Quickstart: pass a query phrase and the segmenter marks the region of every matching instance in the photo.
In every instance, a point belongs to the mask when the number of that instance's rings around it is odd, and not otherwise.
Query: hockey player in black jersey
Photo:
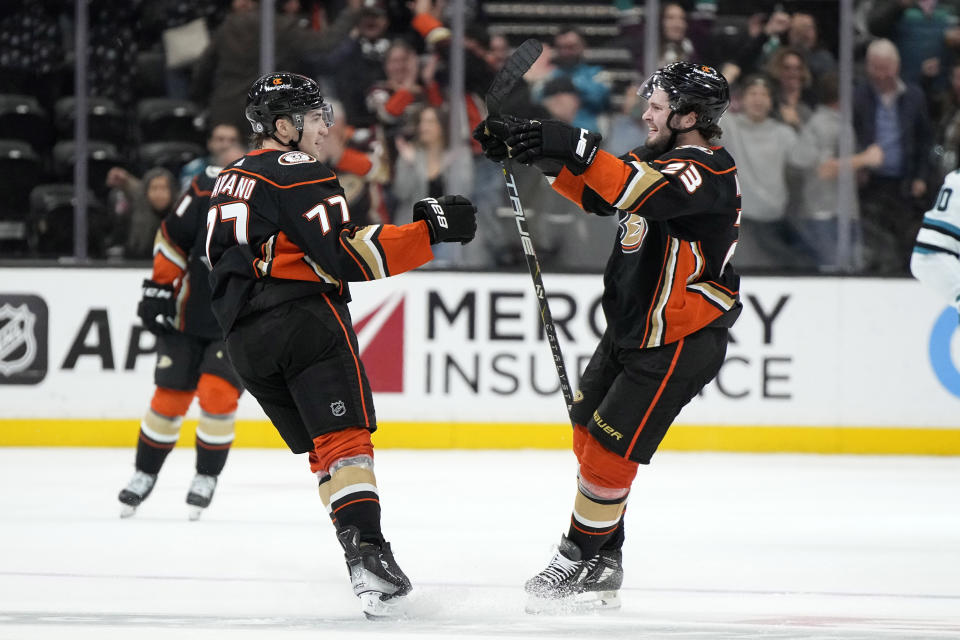
[[[713,68],[680,61],[659,69],[638,91],[648,102],[643,118],[650,132],[644,145],[619,158],[599,150],[600,135],[556,121],[527,121],[508,116],[490,117],[473,132],[489,158],[499,162],[507,158],[540,167],[555,190],[593,214],[619,216],[619,233],[605,270],[602,305],[608,326],[582,377],[572,408],[574,448],[579,464],[579,487],[568,532],[548,566],[526,583],[530,611],[548,610],[560,606],[618,608],[622,578],[621,549],[624,539],[622,517],[638,464],[648,464],[677,413],[717,374],[725,356],[729,329],[740,313],[739,278],[730,264],[739,234],[740,196],[734,160],[722,147],[710,143],[721,134],[717,123],[730,102],[727,81]]]
[[[162,465],[179,438],[181,422],[195,395],[199,401],[200,415],[196,430],[196,473],[186,497],[191,521],[197,519],[209,505],[234,438],[234,416],[242,386],[227,357],[221,333],[211,310],[211,297],[205,251],[206,223],[209,195],[221,167],[212,165],[194,178],[174,209],[163,221],[155,237],[152,279],[144,280],[138,313],[144,325],[157,336],[157,362],[154,374],[156,388],[148,410],[142,419],[136,448],[135,473],[118,497],[122,505],[121,517],[130,517],[152,491]],[[225,163],[243,156],[244,150],[236,146],[225,151],[217,160]]]
[[[372,397],[347,305],[350,298],[348,283],[387,277],[416,268],[433,258],[431,245],[441,242],[469,242],[476,232],[475,208],[462,195],[425,199],[415,203],[412,223],[404,225],[356,225],[335,174],[317,159],[333,119],[332,107],[324,101],[314,80],[293,73],[277,72],[258,78],[248,93],[246,113],[257,139],[256,149],[223,169],[212,189],[206,243],[212,269],[213,309],[226,338],[228,353],[243,381],[294,453],[308,453],[311,469],[318,477],[320,495],[343,548],[353,588],[368,618],[397,615],[411,586],[381,532],[379,500],[370,435],[377,427]]]

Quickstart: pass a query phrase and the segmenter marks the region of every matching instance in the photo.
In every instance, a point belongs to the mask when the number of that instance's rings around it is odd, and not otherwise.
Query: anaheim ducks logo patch
[[[295,164],[317,162],[314,158],[308,154],[300,151],[291,151],[281,155],[278,160],[279,164],[284,165],[291,165]]]

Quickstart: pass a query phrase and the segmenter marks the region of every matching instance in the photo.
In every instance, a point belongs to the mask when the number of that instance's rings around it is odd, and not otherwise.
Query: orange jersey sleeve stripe
[[[584,182],[582,176],[577,176],[564,167],[551,185],[553,189],[582,208],[583,204],[582,199],[584,187]]]
[[[586,185],[593,189],[602,199],[611,204],[615,204],[628,184],[634,168],[606,151],[600,150],[594,161],[583,174],[583,179]]]
[[[162,284],[171,284],[181,278],[184,272],[180,267],[173,262],[162,252],[158,252],[154,255],[153,264],[152,279],[156,282]]]
[[[270,276],[278,278],[318,282],[325,282],[317,274],[303,259],[305,254],[300,247],[287,237],[285,233],[279,232],[277,236],[273,259],[271,261]]]
[[[387,264],[388,275],[394,275],[414,269],[432,260],[433,256],[427,223],[421,220],[415,223],[400,226],[392,225],[383,225],[378,238],[378,242],[382,248]]]

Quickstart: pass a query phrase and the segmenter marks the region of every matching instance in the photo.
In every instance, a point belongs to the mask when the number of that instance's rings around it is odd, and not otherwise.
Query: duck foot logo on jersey
[[[47,371],[47,308],[45,303],[40,297],[29,295],[0,295],[0,384],[36,384],[43,380]]]

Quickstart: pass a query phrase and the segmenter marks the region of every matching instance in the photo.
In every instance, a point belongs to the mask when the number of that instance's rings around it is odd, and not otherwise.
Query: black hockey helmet
[[[251,85],[247,97],[245,114],[254,132],[272,136],[276,130],[275,122],[278,117],[289,116],[298,131],[302,133],[304,114],[315,109],[321,109],[324,122],[328,127],[334,124],[333,110],[331,105],[325,102],[320,93],[319,85],[309,77],[289,72],[275,72],[262,76]]]
[[[658,70],[642,84],[637,94],[648,100],[656,89],[661,89],[668,94],[669,106],[673,112],[682,115],[695,110],[697,114],[696,128],[706,127],[716,124],[729,105],[730,99],[729,85],[723,75],[713,67],[681,61],[669,64]]]

